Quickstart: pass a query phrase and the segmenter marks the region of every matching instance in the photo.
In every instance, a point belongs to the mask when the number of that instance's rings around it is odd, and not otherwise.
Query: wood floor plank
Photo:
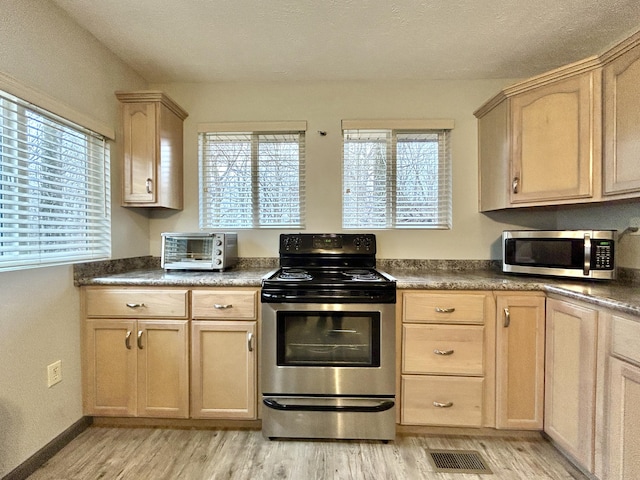
[[[28,480],[247,480],[452,480],[491,480],[572,479],[587,479],[541,437],[436,435],[399,434],[395,442],[357,441],[289,440],[267,441],[257,430],[199,430],[90,427],[30,476]],[[427,449],[477,450],[489,464],[493,475],[436,473],[428,458]]]

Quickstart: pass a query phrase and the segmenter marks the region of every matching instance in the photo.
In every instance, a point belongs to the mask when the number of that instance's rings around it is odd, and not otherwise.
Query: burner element
[[[304,281],[311,280],[313,277],[306,270],[300,269],[287,269],[289,270],[284,270],[279,273],[278,278],[284,280],[291,280]]]
[[[343,272],[343,276],[344,275],[350,278],[355,281],[379,281],[382,279],[374,271],[368,270],[360,270],[347,270]]]

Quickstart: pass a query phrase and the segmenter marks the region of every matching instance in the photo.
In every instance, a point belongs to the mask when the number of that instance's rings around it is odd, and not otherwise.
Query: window
[[[110,258],[111,252],[109,174],[109,154],[108,145],[104,137],[0,90],[0,271]]]
[[[210,124],[200,126],[199,140],[200,192],[200,229],[220,228],[304,228],[304,195],[305,191],[304,174],[304,151],[306,122],[279,122],[264,124]],[[229,131],[239,127],[251,127],[251,131]]]
[[[344,121],[343,127],[343,228],[348,229],[420,228],[429,229],[451,229],[450,149],[449,144],[450,128],[428,129],[344,128],[355,121]]]

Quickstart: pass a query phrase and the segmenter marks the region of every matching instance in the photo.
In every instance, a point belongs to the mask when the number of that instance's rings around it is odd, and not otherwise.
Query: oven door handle
[[[387,400],[381,401],[376,405],[369,406],[347,405],[320,405],[298,404],[283,404],[274,399],[267,398],[263,400],[264,405],[275,410],[288,411],[318,411],[341,412],[381,412],[394,408],[395,402]]]

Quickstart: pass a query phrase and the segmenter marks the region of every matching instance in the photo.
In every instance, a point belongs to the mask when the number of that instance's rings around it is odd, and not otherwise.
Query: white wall
[[[72,267],[64,266],[0,273],[0,418],[0,478],[8,473],[82,417],[81,398],[79,299],[78,288],[73,286]],[[76,110],[114,128],[120,137],[118,106],[113,91],[121,89],[139,89],[147,87],[142,79],[57,8],[45,0],[2,0],[0,11],[0,71]],[[130,211],[119,207],[121,174],[118,163],[120,147],[116,142],[112,148],[113,192],[113,257],[124,257],[149,254],[149,221],[147,212]],[[46,365],[62,359],[63,381],[49,390],[46,385]]]
[[[165,91],[190,113],[185,125],[185,211],[174,213],[160,212],[153,215],[151,222],[151,251],[155,256],[160,254],[160,234],[164,231],[181,231],[198,230],[197,124],[209,122],[283,120],[306,120],[308,124],[306,144],[307,172],[307,232],[341,232],[341,119],[369,118],[452,118],[456,122],[452,135],[453,183],[453,228],[448,231],[416,230],[412,231],[390,230],[376,231],[380,258],[451,259],[480,259],[499,258],[498,239],[503,229],[516,225],[551,229],[555,224],[554,212],[530,212],[497,219],[477,213],[477,124],[472,112],[509,82],[505,80],[481,80],[476,81],[374,82],[241,84],[170,84],[153,86]],[[279,230],[239,230],[240,257],[277,257]],[[318,130],[327,131],[327,136],[319,136]]]

